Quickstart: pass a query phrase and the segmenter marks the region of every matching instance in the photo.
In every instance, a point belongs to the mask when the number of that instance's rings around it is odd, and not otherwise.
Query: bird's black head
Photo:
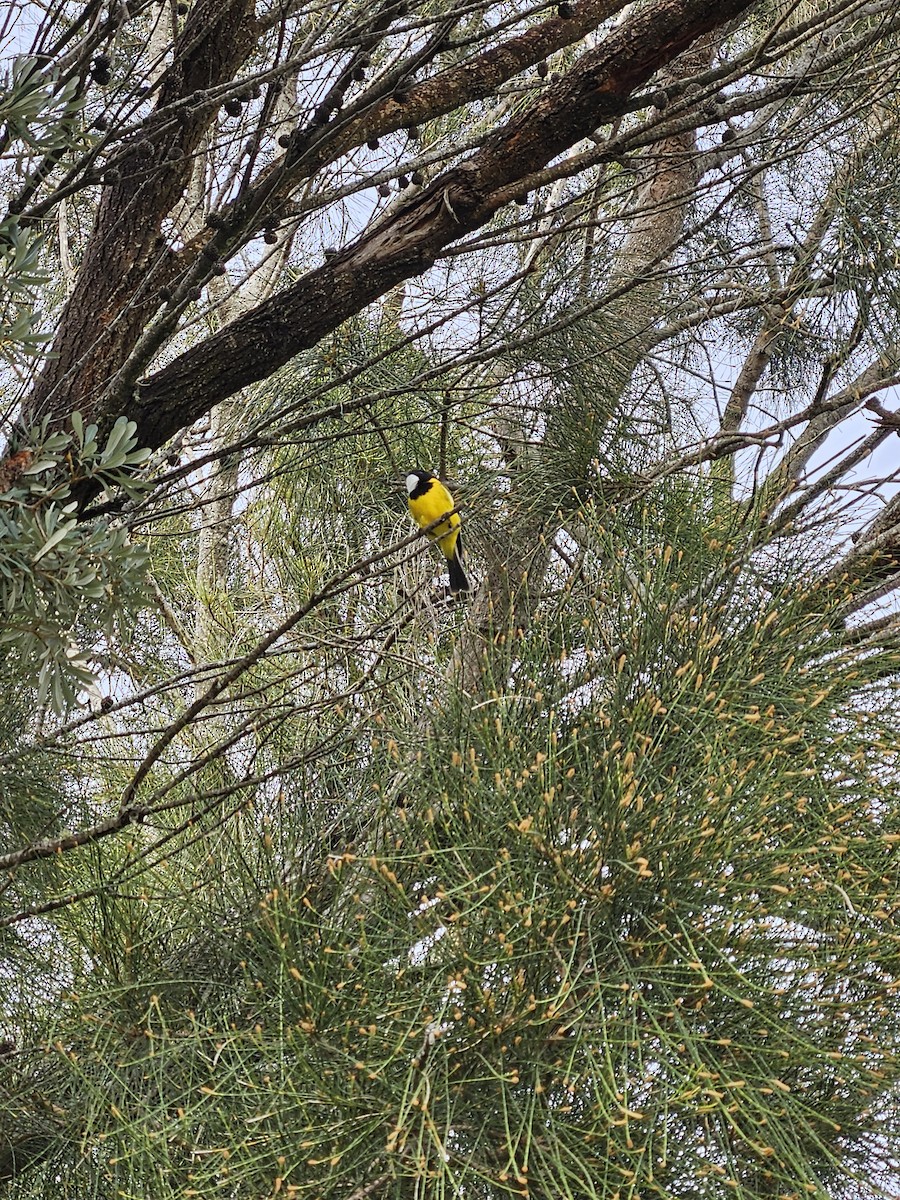
[[[406,476],[405,482],[408,494],[412,497],[423,495],[430,485],[430,481],[434,478],[431,473],[418,469],[409,472]]]

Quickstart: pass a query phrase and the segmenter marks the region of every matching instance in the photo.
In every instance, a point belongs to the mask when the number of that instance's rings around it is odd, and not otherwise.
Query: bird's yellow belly
[[[420,528],[425,528],[453,508],[452,500],[446,494],[433,496],[429,493],[415,501],[410,501],[410,510]],[[457,541],[460,522],[459,514],[453,513],[428,532],[428,537],[433,541],[437,541],[442,553],[448,558],[453,557]]]

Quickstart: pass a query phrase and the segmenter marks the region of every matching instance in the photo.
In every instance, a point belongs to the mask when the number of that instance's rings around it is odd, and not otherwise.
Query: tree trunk
[[[147,282],[161,261],[156,239],[160,220],[181,191],[186,156],[202,134],[202,122],[187,122],[177,141],[177,153],[149,173],[141,194],[153,185],[150,202],[137,209],[128,206],[126,178],[135,172],[141,144],[128,151],[123,178],[101,207],[92,248],[64,319],[55,360],[39,383],[34,404],[45,405],[53,388],[68,381],[67,404],[86,410],[105,427],[124,409],[137,423],[141,445],[156,447],[225,398],[271,373],[402,281],[425,272],[449,245],[480,227],[528,186],[528,176],[626,109],[632,92],[701,36],[749,8],[753,0],[662,0],[625,22],[534,103],[492,135],[470,159],[445,173],[381,224],[375,226],[323,266],[183,354],[133,391],[127,376],[111,384],[155,304]],[[216,60],[222,75],[247,51],[239,38]],[[105,333],[82,359],[80,349],[90,345],[98,322],[96,295],[101,295],[99,322]],[[109,241],[99,234],[109,226],[117,231]],[[98,407],[97,396],[104,385],[107,392]],[[126,215],[115,216],[114,199]],[[164,143],[153,152],[167,156]],[[235,14],[239,0],[225,11]],[[137,229],[132,214],[143,224]]]

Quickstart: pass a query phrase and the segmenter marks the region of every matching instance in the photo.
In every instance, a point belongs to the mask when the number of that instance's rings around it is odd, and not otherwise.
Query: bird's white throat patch
[[[406,485],[409,495],[413,492],[419,484],[420,481],[418,475],[411,473],[406,476]]]

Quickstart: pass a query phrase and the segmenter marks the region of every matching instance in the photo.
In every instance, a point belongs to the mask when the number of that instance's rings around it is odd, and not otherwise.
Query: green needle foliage
[[[888,1179],[899,1044],[892,997],[900,983],[896,918],[900,813],[872,759],[872,748],[896,745],[895,650],[852,656],[822,619],[842,598],[799,591],[788,564],[769,578],[769,596],[751,595],[729,566],[739,545],[712,537],[686,512],[664,532],[653,507],[642,513],[646,538],[666,532],[640,608],[598,602],[598,594],[625,594],[621,548],[631,523],[586,508],[594,560],[563,606],[549,605],[509,651],[508,671],[474,708],[459,694],[427,709],[431,732],[423,743],[393,709],[374,710],[353,757],[284,776],[277,795],[245,787],[227,833],[202,814],[157,854],[144,836],[103,857],[107,890],[59,925],[73,984],[46,1030],[42,1070],[54,1078],[48,1122],[78,1131],[86,1156],[61,1137],[41,1171],[58,1195],[348,1195],[377,1181],[379,1195],[678,1196],[861,1196]],[[346,829],[314,871],[285,879],[283,864],[303,855],[307,820],[322,822],[338,780],[357,797],[339,808]],[[698,596],[685,550],[692,541],[720,564],[719,585]],[[77,931],[93,927],[95,940],[74,953]],[[314,793],[322,806],[314,819],[302,811]]]
[[[73,7],[66,0],[42,15],[33,55],[15,62],[0,101],[0,175],[11,209],[0,221],[0,330],[5,439],[0,460],[0,1191],[14,1200],[506,1200],[871,1200],[898,1195],[900,1148],[900,705],[900,508],[892,389],[900,375],[900,297],[896,282],[900,20],[891,3],[765,3],[709,32],[623,97],[597,84],[611,122],[511,183],[484,146],[534,147],[560,94],[572,96],[607,38],[656,37],[645,15],[710,12],[705,0],[654,0],[646,5],[344,4]],[[445,561],[409,521],[403,477],[419,466],[445,477],[458,505],[471,596],[448,596]],[[433,253],[408,237],[458,224],[478,186],[488,219]],[[254,362],[293,337],[306,348],[260,384]],[[312,332],[293,327],[310,294]],[[629,63],[609,77],[627,91]]]

